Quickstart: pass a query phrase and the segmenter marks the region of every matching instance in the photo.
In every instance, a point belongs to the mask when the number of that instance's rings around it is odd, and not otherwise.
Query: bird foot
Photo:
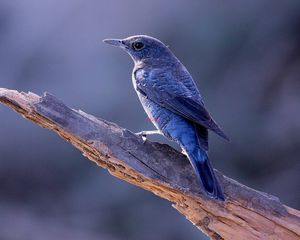
[[[181,153],[186,156],[188,156],[185,150],[183,148],[181,152]]]
[[[155,130],[151,131],[142,131],[134,134],[144,137],[146,137],[148,135],[160,134],[162,133],[158,130]]]
[[[135,133],[135,134],[142,137],[146,137],[147,135],[146,131],[142,131]]]
[[[147,139],[146,137],[148,135],[144,132],[146,131],[143,131],[135,133],[136,135],[142,138],[143,142],[144,144]]]
[[[162,133],[158,130],[154,130],[152,131],[142,131],[135,133],[137,135],[141,137],[142,137],[143,141],[144,142],[145,142],[147,138],[146,139],[147,135],[161,134]]]

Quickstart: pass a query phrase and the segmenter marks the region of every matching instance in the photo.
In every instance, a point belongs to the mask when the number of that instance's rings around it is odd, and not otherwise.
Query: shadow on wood
[[[185,156],[167,145],[144,141],[128,130],[106,121],[80,111],[73,110],[52,95],[46,93],[41,97],[32,93],[26,93],[0,88],[0,101],[25,117],[43,127],[54,131],[81,151],[88,158],[109,171],[112,175],[152,192],[157,195],[172,202],[174,207],[201,230],[213,239],[286,239],[300,239],[300,212],[284,205],[275,197],[247,187],[215,171],[224,190],[226,198],[225,204],[208,198],[201,191],[191,166]]]

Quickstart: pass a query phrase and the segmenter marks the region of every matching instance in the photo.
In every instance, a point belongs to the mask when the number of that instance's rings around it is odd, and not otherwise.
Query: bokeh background
[[[243,1],[233,0],[225,1],[217,0],[185,1],[171,0],[131,1],[69,0],[0,0],[0,87],[29,91],[41,94],[45,91],[52,93],[73,108],[79,109],[114,122],[133,131],[153,129],[139,103],[131,84],[132,62],[126,54],[118,49],[102,44],[101,40],[108,37],[125,37],[135,34],[149,34],[166,42],[182,62],[187,66],[201,90],[208,108],[213,116],[231,138],[230,144],[212,134],[210,140],[210,154],[215,167],[227,175],[249,186],[277,196],[286,204],[299,209],[300,205],[300,36],[300,0],[263,0]],[[95,239],[114,240],[159,240],[206,239],[197,229],[172,208],[171,204],[143,190],[112,177],[105,171],[83,157],[80,152],[51,132],[26,121],[4,106],[0,107],[0,239],[9,240]],[[164,138],[151,138],[163,142]]]

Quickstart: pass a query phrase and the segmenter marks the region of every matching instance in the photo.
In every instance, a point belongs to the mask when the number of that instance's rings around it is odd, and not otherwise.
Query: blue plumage
[[[213,198],[224,200],[224,196],[208,157],[208,129],[228,140],[228,138],[206,110],[200,94],[190,74],[170,50],[160,41],[154,38],[143,35],[139,35],[120,40],[112,39],[104,41],[106,42],[121,47],[131,56],[135,64],[132,76],[133,85],[144,108],[147,114],[159,132],[171,140],[177,142],[186,153],[196,173],[208,195]],[[142,133],[147,135],[147,132]]]

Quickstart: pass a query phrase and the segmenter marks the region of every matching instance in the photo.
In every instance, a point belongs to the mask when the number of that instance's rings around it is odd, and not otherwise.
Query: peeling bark
[[[130,131],[119,126],[83,112],[71,109],[55,97],[47,93],[42,96],[0,88],[0,102],[8,106],[26,118],[43,127],[52,130],[81,151],[89,159],[93,161],[98,165],[108,170],[112,175],[152,192],[157,195],[172,202],[174,207],[202,231],[213,239],[282,239],[286,240],[293,239],[300,239],[300,212],[282,204],[278,198],[255,190],[241,184],[223,175],[215,169],[227,199],[224,203],[207,198],[200,189],[193,171],[186,157],[169,146],[164,144],[154,143],[149,141],[145,142]]]

